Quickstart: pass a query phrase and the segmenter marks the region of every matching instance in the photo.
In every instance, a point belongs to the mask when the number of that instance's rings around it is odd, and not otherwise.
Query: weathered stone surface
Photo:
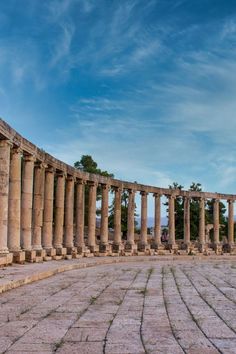
[[[236,337],[236,277],[235,273],[236,261],[232,259],[220,262],[214,260],[199,261],[184,258],[164,260],[160,262],[150,261],[158,258],[131,257],[132,262],[109,265],[105,257],[95,261],[85,258],[82,269],[74,269],[14,290],[1,294],[0,299],[1,308],[0,317],[0,336],[1,352],[12,353],[54,353],[132,353],[186,353],[193,354],[235,353]],[[47,267],[48,276],[53,265],[58,268],[58,261],[45,264],[36,264],[25,266],[14,266],[12,274],[20,272],[26,276],[28,271],[33,268],[38,272]],[[60,262],[66,264],[82,264],[82,260]],[[83,268],[88,265],[102,264],[98,267]],[[6,277],[10,278],[10,271],[6,268]]]

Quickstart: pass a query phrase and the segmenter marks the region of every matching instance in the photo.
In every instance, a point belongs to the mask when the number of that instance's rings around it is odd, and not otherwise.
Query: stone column
[[[154,224],[154,243],[153,248],[156,249],[160,248],[161,246],[161,195],[154,193],[153,195],[155,199]]]
[[[100,243],[99,248],[100,252],[105,252],[109,251],[108,238],[108,224],[109,204],[109,190],[110,186],[106,184],[102,184],[101,189],[102,187],[102,197],[101,214],[101,218],[100,237]]]
[[[204,198],[200,198],[199,207],[199,251],[203,253],[206,247],[206,243],[205,226],[205,200]]]
[[[121,202],[122,204],[121,197],[122,189],[119,187],[114,187],[115,195],[114,217],[114,236],[113,249],[115,252],[119,252],[120,251],[120,247],[122,242],[121,237]]]
[[[77,246],[78,253],[82,254],[85,250],[84,233],[84,202],[85,198],[84,193],[84,181],[82,180],[78,180],[76,184],[76,225],[75,244],[76,248]]]
[[[26,251],[26,259],[31,261],[35,260],[36,252],[32,250],[32,217],[33,195],[34,168],[35,158],[36,157],[27,155],[23,157],[23,165],[22,182],[21,217],[21,245],[22,249]]]
[[[96,243],[96,204],[97,188],[97,184],[94,182],[90,181],[88,182],[89,188],[89,196],[88,215],[88,246],[92,253],[93,252],[97,250]]]
[[[140,192],[141,196],[141,235],[140,233],[141,239],[139,244],[138,246],[140,247],[138,247],[140,251],[145,251],[148,245],[147,240],[147,199],[148,193],[144,191],[142,191]]]
[[[8,247],[11,252],[13,252],[13,258],[14,262],[20,263],[24,262],[25,258],[25,253],[21,251],[20,243],[21,227],[21,169],[22,153],[19,148],[15,148],[11,150],[10,176],[9,193],[9,202],[8,225]]]
[[[213,210],[214,230],[214,247],[216,251],[216,253],[218,252],[220,247],[219,242],[220,244],[219,235],[220,226],[219,223],[219,201],[218,199],[214,199]]]
[[[67,254],[71,255],[72,254],[74,253],[74,245],[73,241],[74,231],[74,177],[72,176],[68,176],[66,180],[66,184],[65,203],[65,230],[64,245],[67,249]]]
[[[46,169],[45,174],[45,179],[44,200],[43,225],[42,241],[42,245],[45,250],[46,250],[47,256],[55,256],[56,253],[54,249],[52,244],[53,238],[53,212],[54,190],[54,169],[50,167],[50,168]]]
[[[9,141],[5,140],[0,140],[0,237],[0,255],[9,254],[7,243],[8,244],[7,240],[8,236],[8,209],[9,187],[9,183],[10,161],[10,150],[12,145]]]
[[[132,252],[136,247],[135,248],[134,233],[134,221],[135,203],[135,191],[130,189],[128,191],[129,195],[128,204],[128,211],[127,230],[127,241],[125,245],[125,250],[130,251]]]
[[[171,195],[168,197],[169,211],[169,238],[168,242],[171,249],[176,247],[175,238],[175,196]]]
[[[65,173],[63,172],[58,172],[56,176],[56,181],[55,202],[55,221],[54,232],[53,245],[56,250],[56,254],[59,256],[65,256],[66,254],[66,248],[63,248],[63,244],[64,224],[64,215],[65,193]]]
[[[232,200],[228,200],[228,242],[230,249],[234,247],[234,201]]]
[[[46,165],[40,162],[35,165],[35,172],[34,181],[33,204],[33,223],[32,244],[33,248],[36,252],[37,256],[41,257],[45,255],[45,252],[42,252],[42,232],[43,220],[44,198],[45,176],[45,169]]]
[[[189,251],[190,241],[190,201],[189,197],[184,197],[184,243],[187,249],[187,251]]]

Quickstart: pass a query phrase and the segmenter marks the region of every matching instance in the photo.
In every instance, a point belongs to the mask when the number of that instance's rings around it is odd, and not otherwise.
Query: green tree
[[[92,156],[88,155],[82,155],[81,159],[78,161],[74,163],[74,167],[84,172],[101,175],[107,177],[109,177],[113,178],[114,176],[113,174],[106,171],[104,171],[99,168],[98,167],[97,163],[93,160]],[[85,224],[87,227],[88,223],[88,204],[89,188],[86,184],[85,189]],[[102,192],[100,187],[98,187],[97,190],[97,200],[101,199]],[[97,209],[97,214],[99,215],[101,211]]]

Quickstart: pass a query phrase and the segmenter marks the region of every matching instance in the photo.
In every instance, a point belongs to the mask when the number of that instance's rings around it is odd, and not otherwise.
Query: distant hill
[[[148,217],[148,223],[147,221],[148,227],[153,227],[154,225],[154,217]],[[161,225],[163,226],[167,226],[168,222],[168,218],[166,217],[162,217],[161,220]],[[141,224],[141,219],[140,217],[135,219],[137,220],[139,227]]]

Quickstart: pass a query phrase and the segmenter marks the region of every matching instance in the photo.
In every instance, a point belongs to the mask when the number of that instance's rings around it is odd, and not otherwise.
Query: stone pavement
[[[187,353],[191,354],[236,353],[236,262],[235,258],[214,260],[207,258],[201,261],[190,257],[173,259],[149,257],[132,257],[120,260],[124,263],[108,264],[92,267],[93,263],[114,262],[118,259],[91,259],[28,265],[11,267],[1,271],[3,275],[2,282],[21,280],[26,276],[39,274],[61,270],[66,267],[82,268],[67,271],[4,293],[0,295],[0,353],[80,353],[97,354],[101,353],[118,354],[165,353],[170,354]],[[85,264],[91,266],[84,269]]]

